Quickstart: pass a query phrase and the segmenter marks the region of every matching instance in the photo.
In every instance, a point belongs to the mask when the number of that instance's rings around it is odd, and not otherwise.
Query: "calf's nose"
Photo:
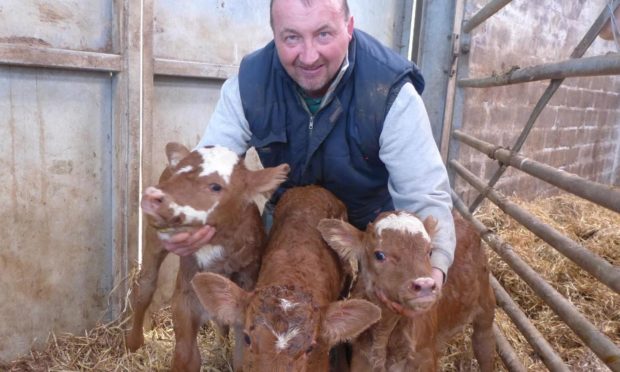
[[[152,215],[157,214],[158,210],[164,201],[165,197],[165,193],[158,189],[154,187],[148,187],[144,192],[141,203],[141,206],[144,212]]]
[[[436,288],[436,284],[433,278],[427,277],[423,277],[421,278],[417,278],[411,282],[411,290],[417,294],[421,294],[432,293]]]

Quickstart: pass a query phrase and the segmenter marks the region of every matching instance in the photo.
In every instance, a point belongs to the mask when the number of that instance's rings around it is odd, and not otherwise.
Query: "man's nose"
[[[304,43],[303,51],[300,55],[300,62],[305,66],[312,66],[318,60],[319,56],[318,50],[317,50],[312,41],[308,41]]]

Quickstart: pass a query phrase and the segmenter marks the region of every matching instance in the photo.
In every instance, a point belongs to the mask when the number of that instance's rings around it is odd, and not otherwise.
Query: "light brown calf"
[[[454,214],[457,243],[454,262],[448,273],[448,279],[439,295],[435,290],[435,283],[431,276],[431,237],[436,224],[434,218],[428,218],[423,222],[412,214],[405,212],[384,212],[363,232],[340,220],[330,219],[321,221],[319,229],[325,239],[344,261],[354,260],[359,263],[359,277],[352,291],[352,297],[369,300],[382,307],[382,317],[380,321],[353,341],[352,371],[436,371],[440,347],[456,332],[469,322],[473,324],[473,348],[481,370],[493,371],[495,346],[492,332],[495,304],[494,294],[490,285],[486,256],[481,247],[479,236],[467,222]]]
[[[191,152],[181,145],[171,142],[165,149],[170,163],[158,186],[147,188],[143,195],[141,205],[149,220],[149,224],[161,237],[181,231],[189,230],[208,224],[216,228],[216,233],[210,243],[192,255],[180,258],[180,265],[172,301],[172,316],[176,342],[172,369],[178,371],[199,371],[201,363],[196,338],[199,327],[211,316],[205,312],[189,283],[197,272],[214,272],[229,278],[245,290],[250,290],[254,287],[264,246],[265,235],[258,209],[252,199],[258,194],[271,192],[286,179],[289,168],[287,164],[251,172],[236,154],[224,147],[206,147]],[[167,252],[158,244],[155,250],[145,252],[144,264],[132,300],[134,312],[134,325],[127,338],[127,346],[134,351],[143,344],[142,321],[155,289],[158,269]],[[235,363],[241,363],[241,347],[235,351]]]
[[[337,301],[344,279],[338,256],[326,245],[316,227],[322,218],[346,218],[345,206],[327,190],[314,186],[291,189],[284,194],[275,209],[274,220],[256,287],[252,293],[244,290],[225,278],[217,275],[208,273],[196,275],[192,282],[199,298],[209,312],[219,321],[229,324],[243,326],[245,331],[243,341],[245,347],[243,367],[244,371],[327,371],[329,349],[336,344],[356,336],[380,318],[380,309],[367,301],[357,300]]]

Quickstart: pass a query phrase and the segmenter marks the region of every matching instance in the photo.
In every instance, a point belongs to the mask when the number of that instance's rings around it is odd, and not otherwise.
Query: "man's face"
[[[307,6],[302,0],[274,0],[272,10],[272,14],[274,38],[279,58],[284,68],[294,81],[311,97],[319,97],[325,94],[332,80],[338,72],[347,52],[348,45],[352,37],[353,27],[353,17],[345,18],[341,0],[314,0]]]

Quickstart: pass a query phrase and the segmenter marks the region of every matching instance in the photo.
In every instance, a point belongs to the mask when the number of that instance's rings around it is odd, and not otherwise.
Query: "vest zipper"
[[[309,134],[311,137],[313,129],[314,125],[314,115],[310,115],[309,125],[308,129],[309,127]]]

